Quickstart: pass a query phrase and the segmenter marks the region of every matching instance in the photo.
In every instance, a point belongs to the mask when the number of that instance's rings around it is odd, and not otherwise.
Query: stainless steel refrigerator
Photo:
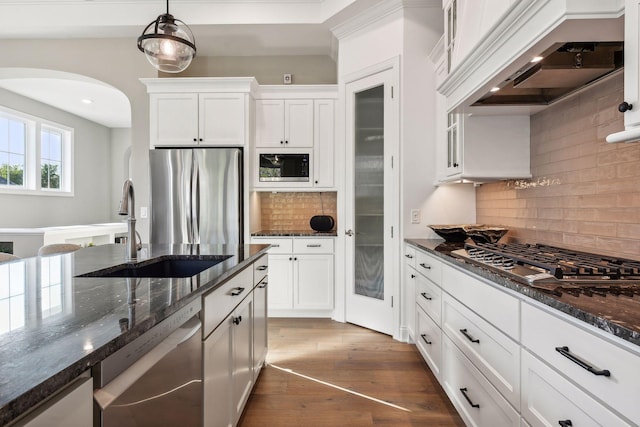
[[[151,194],[151,232],[150,243],[195,244],[243,244],[243,209],[242,148],[172,148],[150,150]]]

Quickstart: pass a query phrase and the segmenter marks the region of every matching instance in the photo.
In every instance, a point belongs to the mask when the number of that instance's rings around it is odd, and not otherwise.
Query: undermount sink
[[[216,265],[231,257],[233,255],[215,255],[211,256],[194,258],[186,257],[165,257],[144,261],[137,264],[125,264],[90,272],[75,277],[102,277],[125,278],[129,277],[138,278],[180,278],[191,277],[200,273],[207,269]]]

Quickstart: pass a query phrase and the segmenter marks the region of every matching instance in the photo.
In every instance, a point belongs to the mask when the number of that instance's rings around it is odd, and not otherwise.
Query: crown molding
[[[410,8],[436,8],[441,9],[442,5],[441,0],[385,0],[357,15],[337,25],[333,26],[330,30],[335,36],[339,40],[347,37],[396,12],[403,9]]]

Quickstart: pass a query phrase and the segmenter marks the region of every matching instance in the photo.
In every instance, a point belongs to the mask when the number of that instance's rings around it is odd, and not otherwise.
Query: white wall
[[[0,105],[66,126],[74,128],[74,196],[22,195],[0,194],[0,227],[40,227],[58,225],[90,224],[110,221],[109,209],[111,198],[110,130],[104,126],[0,88]]]
[[[337,73],[336,62],[328,56],[320,55],[307,55],[305,56],[246,56],[204,57],[196,56],[193,62],[184,72],[176,74],[161,73],[161,77],[255,77],[259,84],[283,84],[283,74],[292,74],[292,84],[337,84]]]

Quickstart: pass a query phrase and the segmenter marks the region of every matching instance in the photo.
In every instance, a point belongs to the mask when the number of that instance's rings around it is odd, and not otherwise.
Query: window
[[[73,163],[72,165],[73,129],[0,106],[0,193],[29,194],[38,193],[52,195],[72,195]]]
[[[62,147],[63,135],[61,131],[51,128],[43,126],[41,132],[40,170],[41,172],[41,189],[61,189],[60,175],[63,169],[62,158]]]
[[[0,116],[0,185],[5,185],[9,187],[15,187],[20,188],[24,187],[25,167],[25,160],[27,140],[27,122],[13,118]]]

